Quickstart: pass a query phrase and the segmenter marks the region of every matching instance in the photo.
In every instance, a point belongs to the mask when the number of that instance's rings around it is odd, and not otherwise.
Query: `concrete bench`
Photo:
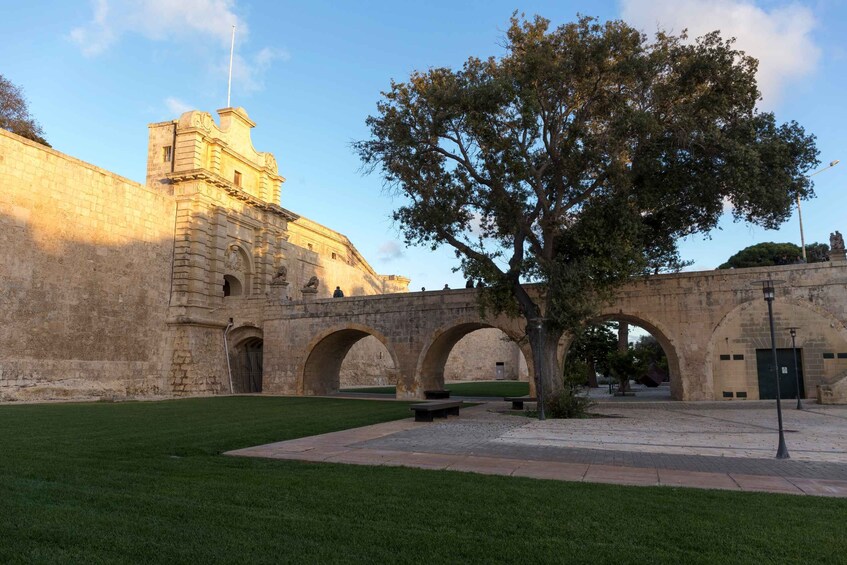
[[[537,397],[523,396],[521,397],[505,397],[504,401],[508,402],[512,402],[512,410],[522,410],[525,402],[537,402]]]
[[[425,399],[431,400],[440,399],[446,399],[450,397],[450,390],[446,389],[441,390],[424,390]]]
[[[410,408],[415,414],[415,422],[432,422],[434,417],[441,418],[445,418],[449,415],[459,415],[459,411],[463,406],[463,401],[441,400],[411,405]]]

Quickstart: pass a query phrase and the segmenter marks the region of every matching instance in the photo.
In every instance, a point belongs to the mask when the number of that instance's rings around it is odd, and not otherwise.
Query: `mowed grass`
[[[837,499],[665,488],[644,488],[545,481],[443,471],[247,459],[220,455],[221,451],[408,416],[406,403],[339,399],[234,397],[144,403],[0,406],[0,563],[284,563],[539,562],[562,563],[843,563],[847,558],[847,502]]]
[[[445,388],[451,390],[451,396],[490,397],[524,396],[529,394],[529,386],[528,382],[510,381],[478,381],[446,384]],[[357,392],[377,394],[396,394],[395,386],[381,386],[377,387],[354,388],[342,389],[342,392]]]

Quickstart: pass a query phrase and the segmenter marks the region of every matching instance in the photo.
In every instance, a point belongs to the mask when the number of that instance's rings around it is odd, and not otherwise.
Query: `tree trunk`
[[[552,331],[543,324],[533,320],[528,320],[527,333],[533,357],[535,383],[539,406],[539,419],[544,419],[544,405],[563,392],[563,378],[557,357],[558,344],[563,332]]]
[[[595,360],[593,356],[589,356],[587,363],[588,370],[587,379],[588,385],[590,388],[594,388],[598,387],[596,372]]]
[[[619,322],[618,335],[618,350],[622,352],[627,351],[629,346],[628,337],[629,333],[628,329],[629,327],[627,322],[623,322]]]
[[[625,352],[628,350],[629,346],[628,335],[629,337],[629,326],[627,322],[620,321],[618,331],[618,351]],[[619,380],[620,385],[619,392],[624,393],[628,392],[629,388],[629,380],[632,375],[627,375],[626,378],[621,377]]]

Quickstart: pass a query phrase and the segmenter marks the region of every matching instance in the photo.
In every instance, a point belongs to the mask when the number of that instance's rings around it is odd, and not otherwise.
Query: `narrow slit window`
[[[242,186],[242,176],[241,172],[237,171],[234,171],[234,184],[237,186]]]
[[[172,158],[172,146],[168,145],[170,146],[165,146],[164,145],[162,154],[163,158],[163,162],[171,162]]]

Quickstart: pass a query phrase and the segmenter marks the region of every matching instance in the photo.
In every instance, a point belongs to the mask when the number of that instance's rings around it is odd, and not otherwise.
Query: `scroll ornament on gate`
[[[242,272],[244,269],[244,262],[242,258],[241,253],[238,247],[234,245],[231,245],[226,252],[224,264],[226,268],[233,271]]]

